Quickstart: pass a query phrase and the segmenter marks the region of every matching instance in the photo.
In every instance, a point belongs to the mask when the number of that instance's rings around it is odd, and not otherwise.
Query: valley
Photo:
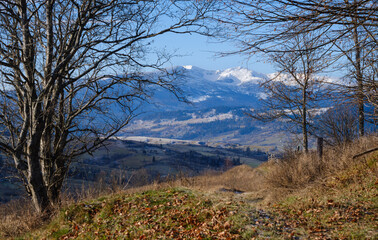
[[[120,187],[125,189],[168,180],[178,177],[185,177],[196,176],[209,171],[220,172],[225,171],[237,165],[246,164],[252,167],[256,167],[267,160],[268,156],[264,148],[257,148],[238,145],[217,146],[209,146],[202,142],[161,139],[153,139],[145,138],[144,141],[135,141],[118,139],[109,141],[106,146],[98,150],[91,155],[84,155],[77,159],[72,163],[70,171],[66,180],[65,191],[73,194],[79,189],[88,189],[95,188],[98,190],[102,190],[114,187]],[[1,181],[0,188],[0,202],[7,202],[11,200],[25,195],[21,182],[17,179],[13,177],[12,168],[7,167],[6,159],[2,158],[0,166],[3,166],[0,172],[0,177]]]
[[[125,137],[142,136],[146,137],[165,138],[205,142],[213,146],[232,144],[236,144],[249,145],[263,147],[270,149],[283,145],[284,140],[288,140],[287,134],[284,132],[287,124],[281,122],[265,123],[257,121],[249,117],[244,114],[249,110],[245,107],[213,107],[215,108],[162,112],[157,112],[147,113],[139,117],[122,131],[118,136]]]
[[[65,185],[65,191],[72,193],[79,189],[119,187],[126,188],[162,181],[179,176],[189,177],[199,175],[207,171],[215,171],[222,172],[234,166],[244,164],[255,167],[268,159],[268,155],[276,154],[289,141],[294,138],[295,134],[288,134],[287,129],[291,126],[286,122],[282,121],[264,122],[257,121],[245,114],[251,110],[260,108],[260,99],[265,97],[258,84],[269,76],[239,67],[214,71],[202,69],[194,66],[184,66],[174,68],[180,73],[175,81],[177,85],[182,91],[182,96],[191,103],[180,102],[170,91],[160,88],[150,90],[153,94],[151,99],[140,106],[136,112],[137,116],[111,140],[103,147],[92,154],[83,155],[73,161]],[[25,195],[22,184],[18,179],[14,178],[15,174],[6,160],[3,156],[0,173],[0,201],[4,202]],[[111,114],[117,115],[119,110],[110,106]],[[151,77],[156,77],[156,73],[151,73]]]
[[[261,108],[261,101],[265,96],[258,84],[270,76],[239,67],[214,71],[202,69],[194,66],[174,67],[179,73],[175,83],[182,91],[182,97],[187,99],[190,103],[179,101],[170,91],[160,88],[149,90],[154,94],[148,101],[141,104],[137,110],[135,118],[103,147],[92,154],[83,155],[72,162],[64,188],[67,193],[74,193],[79,189],[105,189],[117,187],[128,188],[140,186],[156,182],[166,181],[173,178],[197,176],[209,171],[223,172],[234,166],[244,164],[255,167],[268,160],[268,156],[275,155],[290,144],[298,148],[296,129],[286,121],[278,120],[267,122],[258,121],[248,116],[248,112]],[[22,184],[11,169],[12,169],[3,156],[0,173],[0,201],[5,202],[25,195]],[[331,106],[332,102],[324,101],[321,105],[322,109],[313,109],[310,121],[316,121],[318,117]],[[108,106],[115,118],[120,113],[119,109]],[[310,137],[309,141],[310,146],[314,147],[315,139]],[[157,77],[155,73],[150,73],[152,78]]]

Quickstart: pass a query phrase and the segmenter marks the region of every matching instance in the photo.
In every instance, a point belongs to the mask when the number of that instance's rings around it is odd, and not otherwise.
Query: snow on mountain
[[[262,123],[247,117],[245,113],[253,109],[259,109],[262,105],[261,99],[269,99],[268,95],[264,93],[258,84],[274,75],[267,75],[240,67],[230,68],[223,70],[206,70],[190,65],[175,68],[180,74],[176,85],[183,90],[183,94],[192,104],[179,102],[175,96],[166,90],[159,88],[154,89],[154,95],[149,104],[144,105],[142,110],[146,113],[141,115],[119,134],[123,136],[139,136],[188,140],[235,143],[272,146],[281,144],[281,138],[287,138],[288,134],[282,132],[283,122]],[[311,109],[311,115],[315,116],[327,110],[328,104],[324,104],[321,108]],[[286,80],[282,79],[283,83],[290,85]]]
[[[186,65],[182,67],[189,70],[190,70],[194,67],[191,65]]]
[[[216,99],[221,100],[231,100],[230,98],[236,99],[245,96],[257,97],[261,91],[258,84],[268,77],[264,74],[260,73],[240,67],[230,68],[223,70],[207,70],[192,66],[184,66],[184,75],[185,82],[183,88],[189,95],[194,102],[202,102],[208,100],[208,101]]]
[[[219,80],[221,80],[227,78],[234,78],[240,81],[239,85],[247,82],[251,83],[258,84],[264,79],[266,79],[266,75],[264,74],[249,70],[244,68],[238,67],[234,68],[230,68],[220,72],[219,76]]]
[[[178,87],[183,90],[183,94],[193,105],[189,105],[178,101],[174,95],[163,89],[158,88],[154,90],[154,96],[152,100],[153,106],[147,106],[148,110],[155,107],[165,111],[169,111],[186,110],[194,108],[199,109],[211,108],[224,106],[231,107],[240,107],[244,106],[252,108],[258,108],[261,104],[260,99],[265,99],[268,97],[260,87],[260,83],[264,81],[275,77],[278,73],[266,74],[260,73],[252,70],[240,67],[229,68],[224,70],[208,70],[190,65],[180,66],[173,68],[180,74],[176,82]],[[289,86],[294,86],[295,82],[290,80],[289,75],[281,74],[273,81],[279,81]],[[319,77],[322,80],[335,81],[329,78]]]
[[[276,72],[275,73],[271,73],[266,75],[267,79],[271,79],[276,82],[280,82],[288,86],[294,86],[299,84],[293,79],[293,77],[286,73],[282,73]],[[323,76],[317,75],[312,78],[317,80],[317,82],[329,84],[343,84],[343,80],[339,78],[333,77]],[[303,74],[299,74],[297,75],[298,79],[304,78]]]
[[[183,91],[184,96],[194,104],[192,105],[186,105],[188,104],[178,102],[173,95],[168,93],[166,90],[156,89],[153,100],[152,101],[158,108],[168,110],[178,110],[189,109],[194,107],[199,109],[223,106],[252,106],[256,104],[261,93],[258,83],[267,76],[241,67],[231,68],[224,70],[207,70],[191,65],[181,66],[174,69],[181,73],[178,81],[178,85]]]
[[[189,98],[189,101],[193,102],[191,103],[196,103],[204,101],[208,99],[209,98],[211,97],[208,95],[203,95],[205,96],[200,96],[196,98]]]
[[[256,72],[242,67],[229,68],[225,70],[207,70],[196,67],[191,65],[187,65],[182,67],[185,71],[184,72],[188,79],[197,79],[195,77],[212,82],[215,82],[220,84],[231,85],[229,84],[236,85],[240,85],[244,83],[248,83],[259,84],[261,80],[266,79],[266,75],[261,73]]]

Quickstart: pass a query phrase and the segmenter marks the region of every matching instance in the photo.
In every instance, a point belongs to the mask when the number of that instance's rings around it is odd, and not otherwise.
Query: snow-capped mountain
[[[261,91],[259,88],[259,83],[267,77],[265,74],[260,73],[243,68],[237,67],[224,70],[207,70],[192,66],[176,67],[176,70],[180,72],[180,76],[177,82],[178,87],[182,89],[185,96],[193,105],[178,102],[174,96],[167,91],[160,89],[156,89],[153,100],[154,106],[161,109],[178,110],[199,109],[224,106],[232,106],[236,107],[245,106],[255,107],[258,103],[258,99],[261,95]]]
[[[279,121],[264,123],[255,120],[244,114],[253,109],[261,108],[261,98],[266,99],[270,96],[265,95],[259,84],[273,76],[272,74],[267,75],[239,67],[231,68],[224,70],[207,70],[192,66],[181,66],[173,69],[179,74],[175,82],[177,86],[183,90],[183,94],[192,104],[179,102],[173,94],[166,90],[159,88],[154,89],[154,95],[149,104],[143,105],[140,111],[145,112],[137,118],[119,135],[123,137],[137,136],[186,140],[192,140],[204,142],[228,143],[267,146],[275,146],[282,145],[283,139],[290,136],[281,128],[288,124],[284,121]],[[331,103],[324,99],[317,109],[311,109],[313,116],[319,115],[328,109]],[[292,82],[282,80],[283,83],[291,87]]]
[[[182,67],[186,70],[189,75],[195,75],[200,76],[205,79],[209,81],[230,85],[241,85],[244,83],[252,83],[256,84],[260,83],[261,79],[267,78],[265,74],[259,73],[254,71],[239,67],[231,68],[224,70],[206,70],[196,67],[190,65]]]
[[[166,90],[159,88],[154,89],[154,95],[150,102],[142,107],[142,114],[131,123],[119,136],[125,137],[136,136],[163,138],[219,143],[249,144],[273,146],[281,139],[277,136],[281,133],[275,124],[256,122],[244,114],[250,109],[259,107],[259,99],[262,93],[258,84],[268,76],[264,74],[238,67],[224,70],[207,70],[192,66],[182,66],[173,69],[179,73],[176,83],[183,91],[183,95],[192,103],[179,102],[173,94]]]

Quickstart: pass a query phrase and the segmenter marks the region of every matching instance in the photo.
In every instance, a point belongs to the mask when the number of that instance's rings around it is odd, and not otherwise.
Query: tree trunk
[[[45,186],[41,184],[42,179],[42,175],[38,173],[39,169],[34,166],[35,168],[34,170],[30,169],[29,177],[28,182],[29,180],[29,185],[28,185],[34,206],[39,213],[48,212],[50,211],[51,203],[47,193],[47,190]]]
[[[29,155],[27,159],[29,168],[28,169],[28,175],[27,177],[28,185],[34,206],[39,213],[43,213],[44,212],[49,211],[51,204],[48,194],[46,185],[44,183],[41,166],[39,156],[38,151],[34,150],[29,151]],[[29,149],[37,147],[34,144],[29,146]]]
[[[365,132],[364,125],[365,120],[364,111],[364,103],[363,82],[363,75],[361,65],[361,51],[362,51],[359,38],[358,35],[358,23],[356,19],[355,21],[355,25],[353,35],[355,47],[355,75],[357,83],[357,95],[358,113],[359,133],[360,137],[364,136]]]
[[[302,125],[303,143],[303,150],[306,154],[308,151],[308,139],[307,122],[307,95],[306,91],[307,87],[305,84],[303,91],[302,102]]]

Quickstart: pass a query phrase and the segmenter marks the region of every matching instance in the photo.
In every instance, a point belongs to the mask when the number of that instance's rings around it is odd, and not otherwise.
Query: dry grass
[[[233,168],[228,171],[221,173],[206,173],[196,177],[191,178],[181,179],[176,183],[182,185],[186,187],[192,187],[204,191],[216,191],[222,188],[244,192],[248,192],[255,191],[260,189],[264,180],[262,172],[258,169],[251,168],[251,167],[246,165],[242,165]]]
[[[357,154],[363,152],[371,148],[378,146],[378,136],[368,136],[370,137],[365,137],[348,144],[344,144],[336,147],[330,147],[325,149],[323,157],[320,159],[314,151],[307,154],[299,154],[289,153],[284,155],[291,157],[285,157],[281,159],[270,159],[271,168],[267,176],[267,182],[271,187],[278,188],[282,187],[285,188],[297,189],[325,178],[341,171],[360,164],[364,162],[366,155],[355,159],[352,158]]]
[[[307,154],[299,155],[294,158],[285,159],[271,159],[271,171],[267,175],[268,183],[273,187],[293,188],[297,188],[305,185],[311,182],[320,177],[323,173],[323,169],[324,163],[315,155],[317,154],[309,153]]]
[[[39,228],[49,222],[51,220],[45,218],[38,213],[36,211],[32,204],[31,200],[23,197],[22,199],[14,200],[4,204],[0,204],[0,239],[5,239],[14,238],[27,232],[30,232]],[[120,191],[120,185],[115,190],[111,188],[114,186],[106,186],[100,182],[92,186],[84,185],[79,189],[72,193],[63,193],[60,200],[60,204],[54,207],[52,217],[56,215],[59,211],[62,208],[81,201],[96,198],[103,195],[113,194]]]
[[[211,193],[217,192],[221,189],[233,189],[241,191],[255,191],[259,189],[263,180],[263,176],[261,172],[246,165],[242,165],[234,168],[224,173],[212,171],[205,172],[201,176],[193,177],[187,177],[180,175],[163,182],[156,181],[155,183],[138,187],[131,188],[124,190],[124,186],[120,185],[116,186],[105,187],[99,183],[92,186],[86,185],[71,194],[63,194],[61,198],[61,204],[54,210],[57,214],[63,208],[79,202],[87,201],[105,196],[109,197],[121,194],[132,194],[144,192],[151,190],[160,190],[179,187],[185,187]],[[3,221],[0,222],[0,239],[4,239],[15,238],[28,232],[32,232],[37,229],[46,224],[34,209],[30,201],[26,200],[10,202],[6,204],[0,205],[0,217]]]
[[[32,230],[41,226],[43,222],[41,218],[34,209],[30,201],[22,199],[23,200],[14,200],[9,203],[0,205],[0,238],[13,237],[18,235]]]
[[[295,191],[305,191],[306,188],[314,190],[309,185],[316,186],[315,189],[327,179],[331,179],[335,176],[339,176],[344,171],[351,171],[351,169],[368,164],[365,159],[370,159],[378,156],[376,152],[354,159],[353,156],[368,149],[378,146],[378,136],[370,136],[359,140],[351,144],[346,144],[333,148],[325,149],[323,158],[319,159],[313,152],[306,155],[302,155],[289,152],[284,159],[272,159],[256,168],[252,168],[246,165],[237,166],[224,173],[210,171],[196,177],[192,177],[178,176],[164,182],[156,182],[152,184],[130,189],[124,190],[124,186],[113,186],[110,188],[95,186],[89,187],[84,185],[81,191],[77,192],[75,198],[71,195],[64,195],[62,198],[62,204],[60,207],[69,205],[76,202],[96,198],[100,196],[124,193],[138,193],[150,190],[157,190],[178,187],[185,187],[198,190],[202,192],[219,193],[221,189],[235,190],[246,193],[237,196],[242,197],[253,204],[264,205],[275,202],[286,197]],[[13,201],[7,204],[0,205],[0,239],[3,238],[15,237],[26,232],[29,232],[39,227],[44,223],[34,210],[30,202],[23,200]],[[346,184],[352,180],[347,177],[351,174],[342,174]]]
[[[288,234],[302,239],[378,239],[378,231],[377,227],[378,213],[378,152],[368,154],[358,159],[353,160],[353,151],[359,148],[366,143],[365,147],[368,147],[375,142],[363,141],[359,141],[360,146],[356,145],[346,148],[342,147],[343,153],[337,153],[337,160],[329,164],[334,164],[341,160],[340,165],[327,165],[328,167],[321,172],[324,176],[316,179],[315,181],[292,190],[285,197],[266,208],[279,215],[279,218],[283,219],[286,225],[293,226]],[[350,155],[350,158],[342,158]]]
[[[135,187],[121,191],[125,193],[135,193],[150,190],[157,190],[169,188],[183,187],[190,188],[204,192],[215,192],[223,189],[236,190],[242,192],[251,192],[261,190],[265,185],[265,179],[263,171],[263,164],[257,168],[253,168],[247,165],[243,165],[237,166],[225,172],[213,171],[210,170],[205,172],[198,176],[192,177],[188,177],[182,174],[182,175],[173,176],[162,182],[157,181],[152,184],[146,185],[139,187]]]

